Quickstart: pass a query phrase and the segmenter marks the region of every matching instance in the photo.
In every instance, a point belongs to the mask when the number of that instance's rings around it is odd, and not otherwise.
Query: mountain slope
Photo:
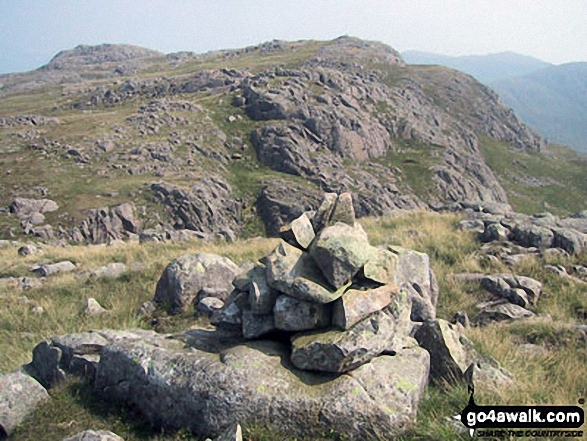
[[[493,82],[525,75],[553,65],[533,57],[523,55],[512,52],[505,52],[483,55],[453,56],[448,56],[439,54],[415,51],[403,51],[402,56],[406,62],[410,64],[439,65],[450,67],[469,74],[473,76],[483,83],[488,84]]]
[[[502,106],[496,94],[469,76],[442,67],[405,65],[399,53],[384,44],[345,37],[330,41],[271,42],[248,48],[197,55],[189,53],[164,55],[133,49],[137,57],[121,57],[127,47],[78,48],[55,58],[71,60],[53,75],[47,75],[47,68],[4,78],[0,104],[1,186],[0,205],[8,206],[16,197],[53,199],[60,207],[55,211],[29,217],[0,213],[0,232],[5,236],[24,232],[47,239],[99,242],[156,227],[163,235],[188,229],[203,237],[233,238],[275,231],[304,210],[316,208],[323,191],[354,192],[358,216],[381,215],[395,211],[464,200],[505,208],[514,189],[504,188],[485,159],[482,142],[486,139],[514,152],[547,155],[545,142],[520,122],[511,110]],[[580,209],[581,197],[574,204],[553,207],[560,211]],[[97,51],[105,62],[94,63],[92,54]]]
[[[492,88],[498,92],[506,104],[511,107],[532,127],[543,136],[554,142],[571,146],[580,151],[587,153],[587,63],[570,63],[551,67],[524,76],[498,81],[491,84]]]

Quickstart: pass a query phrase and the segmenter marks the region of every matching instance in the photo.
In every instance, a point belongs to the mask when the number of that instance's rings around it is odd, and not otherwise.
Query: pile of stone
[[[426,255],[399,248],[371,246],[366,233],[356,221],[351,194],[347,193],[339,195],[329,193],[316,212],[306,212],[280,231],[282,239],[273,252],[239,275],[232,282],[235,288],[226,299],[224,306],[212,315],[211,322],[224,335],[241,335],[248,339],[255,339],[265,335],[292,338],[291,361],[296,368],[313,371],[347,372],[383,353],[395,353],[405,345],[412,328],[411,318],[417,320],[434,319],[436,295]]]

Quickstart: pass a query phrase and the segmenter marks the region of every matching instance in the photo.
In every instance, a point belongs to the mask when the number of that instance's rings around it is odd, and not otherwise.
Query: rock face
[[[0,375],[0,438],[3,438],[11,434],[15,427],[19,425],[28,415],[32,413],[37,405],[50,399],[45,389],[37,381],[21,371]]]
[[[218,176],[208,176],[195,183],[189,188],[185,188],[163,182],[151,185],[151,190],[153,194],[167,209],[173,222],[171,226],[175,229],[186,229],[216,236],[232,241],[239,235],[241,217],[240,213],[241,209],[239,203],[231,196],[232,189],[225,180]]]
[[[241,271],[234,263],[225,257],[206,253],[191,255],[185,255],[171,262],[165,269],[157,284],[154,302],[173,313],[177,313],[187,310],[202,289],[221,291],[225,298],[232,290],[232,279]]]
[[[98,391],[136,406],[155,425],[173,429],[187,427],[198,436],[218,436],[232,424],[238,422],[243,425],[261,424],[283,434],[308,439],[315,438],[332,428],[354,439],[386,438],[404,432],[413,426],[417,405],[425,387],[428,370],[428,353],[416,347],[394,356],[383,355],[343,376],[331,377],[298,370],[290,365],[288,351],[278,342],[254,341],[244,345],[221,344],[216,336],[208,331],[189,331],[176,339],[162,338],[151,343],[118,341],[103,351],[95,386]]]
[[[136,234],[140,232],[141,224],[136,214],[136,209],[134,203],[125,203],[119,205],[97,209],[89,210],[85,218],[80,225],[67,234],[67,237],[74,241],[79,242],[97,243],[98,244],[107,243],[111,240],[117,240],[127,238],[129,233]]]

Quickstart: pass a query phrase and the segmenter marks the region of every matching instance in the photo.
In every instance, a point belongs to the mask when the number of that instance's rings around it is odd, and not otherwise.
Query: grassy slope
[[[567,214],[586,209],[587,197],[587,180],[585,175],[587,170],[587,157],[578,154],[568,148],[554,145],[548,146],[546,151],[542,153],[513,151],[505,143],[492,140],[486,137],[481,137],[480,146],[486,162],[495,173],[507,193],[514,210],[528,214],[548,211],[558,214]]]
[[[48,248],[43,258],[54,260],[70,258],[84,268],[91,268],[113,261],[125,262],[140,261],[148,265],[145,270],[131,274],[118,281],[95,281],[83,283],[68,275],[50,278],[43,289],[22,293],[45,309],[43,316],[36,316],[18,299],[19,293],[5,292],[8,298],[0,301],[0,352],[7,355],[0,358],[0,371],[9,371],[28,361],[33,347],[38,341],[53,335],[107,327],[117,328],[138,327],[148,328],[152,325],[136,318],[133,313],[140,303],[152,298],[157,280],[164,266],[173,258],[186,252],[207,251],[226,255],[238,263],[254,260],[268,253],[276,244],[275,240],[262,239],[232,244],[205,245],[198,243],[147,245],[130,244],[111,247]],[[482,404],[513,403],[574,404],[577,398],[587,394],[587,373],[584,368],[587,358],[586,348],[571,335],[562,331],[563,323],[575,321],[575,306],[587,307],[586,288],[562,280],[543,270],[541,261],[533,261],[513,269],[516,274],[534,277],[544,282],[544,293],[535,310],[552,315],[553,321],[538,321],[515,324],[494,324],[480,330],[472,328],[466,333],[481,351],[493,355],[516,376],[515,384],[506,390],[478,391],[477,401]],[[477,288],[452,281],[446,275],[455,272],[478,272],[495,273],[509,271],[506,267],[481,263],[474,256],[480,245],[472,235],[456,230],[457,216],[425,213],[413,213],[394,218],[364,219],[363,223],[373,244],[398,244],[428,253],[441,287],[438,314],[442,318],[450,318],[457,311],[465,309],[473,315],[475,302],[485,297]],[[188,433],[162,434],[154,431],[138,416],[123,408],[105,405],[90,396],[88,386],[77,382],[51,392],[55,403],[44,406],[12,437],[12,441],[32,439],[58,440],[89,428],[113,430],[128,440],[157,440],[192,439]],[[449,389],[429,387],[420,409],[418,426],[413,434],[404,439],[469,439],[457,433],[447,418],[461,411],[468,398],[463,388]],[[33,257],[19,258],[14,247],[0,250],[0,274],[26,275],[28,266],[39,260]],[[82,313],[85,297],[94,297],[111,311],[105,317],[86,318]],[[186,316],[172,319],[160,316],[158,329],[167,332],[188,327],[197,319]],[[245,429],[249,439],[278,440],[284,439],[259,427]],[[519,349],[519,342],[534,341],[545,349],[543,354],[529,356]],[[561,264],[587,263],[584,255]]]

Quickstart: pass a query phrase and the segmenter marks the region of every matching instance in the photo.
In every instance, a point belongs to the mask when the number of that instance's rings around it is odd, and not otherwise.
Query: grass
[[[514,151],[505,144],[485,137],[480,137],[480,147],[487,164],[496,174],[500,182],[506,191],[511,204],[516,211],[531,214],[545,211],[549,211],[560,215],[572,213],[585,209],[585,202],[587,198],[587,179],[585,179],[585,170],[587,166],[587,158],[576,153],[565,147],[553,145],[548,147],[543,153]]]
[[[562,279],[542,269],[543,262],[536,260],[510,269],[500,264],[488,265],[476,258],[480,245],[473,234],[456,229],[460,217],[453,214],[435,214],[423,211],[408,213],[392,218],[370,218],[361,220],[373,244],[395,244],[427,253],[440,285],[438,317],[449,319],[455,312],[465,309],[470,315],[476,313],[475,305],[486,296],[478,288],[451,280],[447,274],[461,272],[479,272],[490,273],[509,272],[534,277],[543,282],[543,294],[533,311],[548,314],[553,318],[515,323],[499,323],[467,330],[466,334],[481,353],[492,355],[517,378],[508,389],[476,391],[477,404],[576,404],[577,399],[587,394],[587,373],[584,368],[587,358],[585,343],[569,330],[568,323],[576,322],[575,307],[587,307],[587,288]],[[111,262],[144,262],[145,268],[116,281],[92,281],[84,283],[68,274],[48,279],[43,288],[19,293],[0,291],[0,367],[0,372],[8,372],[29,361],[35,344],[49,336],[101,328],[152,328],[152,324],[137,317],[134,312],[140,304],[152,298],[156,283],[166,263],[184,253],[206,251],[225,255],[238,263],[253,261],[266,254],[276,245],[276,240],[258,239],[243,242],[206,244],[199,242],[155,244],[57,248],[47,247],[42,257],[18,257],[15,248],[0,249],[0,275],[28,275],[28,267],[39,260],[56,261],[69,258],[84,270]],[[115,403],[107,405],[91,395],[83,382],[76,381],[51,391],[54,404],[43,406],[10,439],[14,441],[29,439],[61,439],[87,428],[109,428],[128,440],[164,440],[195,439],[187,432],[167,434],[156,431],[130,409]],[[430,439],[440,440],[467,439],[449,419],[461,411],[467,401],[467,392],[462,388],[437,385],[428,387],[420,407],[418,421],[414,432],[401,438],[405,440]],[[178,318],[161,317],[159,330],[167,332],[188,328],[197,320],[188,314]],[[110,311],[107,315],[94,318],[82,314],[85,299],[92,296]],[[274,441],[282,438],[259,427],[244,428],[246,439]],[[25,294],[30,301],[43,307],[44,313],[40,316],[32,314],[30,307],[17,299]],[[558,261],[565,266],[587,263],[585,255]],[[534,343],[542,350],[530,355],[522,350],[521,343]],[[334,432],[325,435],[325,439],[338,439]]]

